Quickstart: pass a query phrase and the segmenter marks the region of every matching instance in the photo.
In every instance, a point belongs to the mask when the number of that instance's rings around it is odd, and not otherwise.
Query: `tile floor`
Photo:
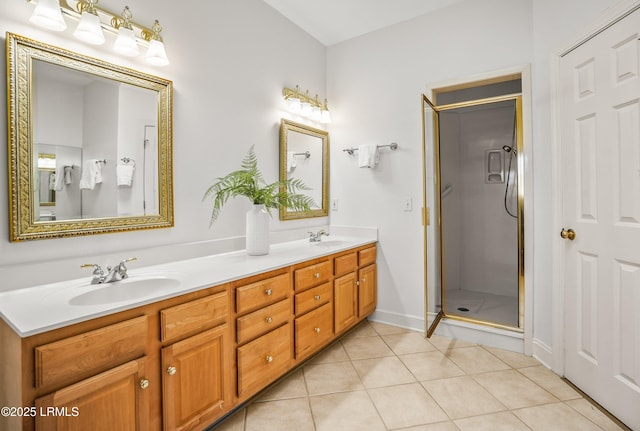
[[[560,431],[621,430],[618,426],[557,376],[532,358],[516,353],[435,336],[427,341],[420,333],[372,322],[363,322],[349,334],[261,395],[253,402],[217,427],[216,431],[381,431],[393,430],[416,431],[483,431],[556,430]]]

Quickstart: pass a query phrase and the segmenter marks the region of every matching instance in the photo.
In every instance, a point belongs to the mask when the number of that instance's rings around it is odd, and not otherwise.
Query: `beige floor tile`
[[[457,348],[476,346],[476,344],[460,340],[445,337],[436,335],[432,335],[429,339],[430,343],[440,351],[445,352]]]
[[[442,422],[431,424],[416,426],[417,427],[402,428],[393,431],[461,431],[452,421],[445,421],[447,422]]]
[[[512,412],[534,431],[547,431],[551,430],[574,431],[601,431],[600,428],[573,409],[561,402],[537,406],[515,410]]]
[[[327,363],[349,361],[349,358],[341,343],[337,342],[330,346],[325,350],[309,361],[310,364],[314,364]]]
[[[342,343],[347,353],[351,360],[372,358],[394,356],[393,352],[391,350],[384,342],[381,337],[376,335],[372,337],[356,337],[343,339]]]
[[[395,354],[400,355],[423,352],[434,351],[437,349],[421,334],[416,332],[406,332],[397,334],[382,335],[382,338]]]
[[[368,390],[369,394],[382,418],[384,422],[389,429],[393,429],[445,421],[449,419],[446,414],[436,403],[423,387],[418,383],[373,389]]]
[[[464,371],[468,374],[472,374],[511,369],[508,365],[481,347],[477,346],[473,347],[457,348],[448,351],[444,354]]]
[[[376,322],[369,322],[372,328],[380,335],[396,334],[400,333],[413,332],[408,329],[390,325],[380,323]]]
[[[486,414],[506,410],[506,407],[501,403],[471,377],[469,376],[456,377],[422,382],[423,385],[438,404],[448,415],[451,419],[455,419]]]
[[[297,370],[259,396],[258,401],[263,401],[285,399],[292,398],[307,397],[307,392],[304,377],[301,370]]]
[[[511,412],[505,412],[494,413],[456,420],[455,422],[461,431],[530,431],[530,428],[527,426]]]
[[[235,413],[221,424],[215,427],[215,431],[244,431],[245,419],[246,409],[242,409]]]
[[[352,338],[363,337],[377,336],[378,334],[371,324],[365,320],[359,324],[354,328],[347,333],[343,338],[344,339]]]
[[[473,378],[490,392],[494,396],[507,407],[511,409],[519,408],[542,404],[557,402],[558,399],[515,370],[508,370],[474,375]]]
[[[332,363],[313,365],[308,365],[303,368],[303,371],[309,395],[316,395],[365,389],[351,362],[338,362]]]
[[[483,346],[483,348],[491,353],[509,365],[514,368],[521,368],[526,367],[537,366],[541,365],[539,361],[531,356],[527,356],[523,354],[506,350],[490,347]]]
[[[565,382],[557,375],[543,365],[539,365],[534,367],[521,368],[518,371],[548,391],[560,400],[565,400],[581,398],[581,395]]]
[[[247,409],[245,431],[315,431],[315,430],[308,399],[306,398],[300,398],[259,403],[253,403]]]
[[[426,352],[399,356],[399,358],[418,380],[422,381],[452,377],[464,375],[464,372],[453,362],[442,353],[438,351]]]
[[[316,431],[386,431],[385,426],[369,396],[365,391],[355,391],[344,393],[316,396],[310,397],[309,401],[315,422],[316,427]]]
[[[624,429],[620,427],[617,424],[584,398],[565,401],[565,403],[576,410],[606,431],[620,431]]]
[[[352,362],[355,369],[366,388],[374,388],[416,382],[415,377],[397,357],[393,356],[394,357],[377,358],[358,360]]]

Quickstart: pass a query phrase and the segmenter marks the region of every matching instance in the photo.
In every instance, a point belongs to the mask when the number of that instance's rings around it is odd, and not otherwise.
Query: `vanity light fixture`
[[[61,31],[65,29],[66,25],[63,14],[79,22],[73,36],[90,44],[102,45],[105,41],[103,30],[117,35],[113,48],[115,52],[125,56],[136,57],[140,52],[140,45],[148,48],[144,60],[155,66],[161,66],[169,64],[164,44],[160,35],[162,28],[157,19],[151,28],[139,24],[133,21],[130,9],[126,6],[120,15],[109,11],[97,5],[98,0],[26,0],[30,3],[36,3],[36,7],[30,19],[32,23],[51,30]]]
[[[98,14],[95,5],[97,4],[97,0],[88,0],[77,3],[80,5],[81,17],[77,27],[73,34],[77,38],[87,43],[95,45],[101,45],[105,43],[105,39]]]
[[[44,28],[54,31],[61,31],[65,30],[67,26],[61,12],[58,0],[40,0],[29,20],[33,23]]]
[[[118,29],[118,34],[115,42],[113,46],[114,51],[124,56],[135,57],[140,53],[139,49],[131,23],[132,14],[131,13],[128,6],[125,6],[121,16],[112,18],[111,23],[114,28]]]
[[[320,103],[317,94],[314,99],[310,95],[308,89],[305,93],[301,93],[298,85],[294,88],[296,89],[284,88],[282,93],[285,100],[288,104],[288,108],[290,112],[307,117],[314,121],[326,124],[331,122],[331,120],[327,105],[328,103],[326,98],[324,103]]]

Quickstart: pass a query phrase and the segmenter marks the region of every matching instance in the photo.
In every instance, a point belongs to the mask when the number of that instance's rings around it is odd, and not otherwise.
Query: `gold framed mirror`
[[[119,66],[7,32],[6,42],[8,93],[10,240],[17,241],[169,227],[173,227],[172,119],[173,85],[171,81]],[[41,154],[47,154],[49,174],[46,186],[53,192],[45,196],[40,194],[44,175],[40,175],[39,159]]]
[[[292,178],[300,179],[310,190],[302,192],[312,197],[316,205],[308,211],[291,211],[286,208],[280,208],[280,220],[286,220],[328,216],[329,188],[329,136],[328,132],[284,119],[281,119],[280,136],[280,180],[286,180]]]

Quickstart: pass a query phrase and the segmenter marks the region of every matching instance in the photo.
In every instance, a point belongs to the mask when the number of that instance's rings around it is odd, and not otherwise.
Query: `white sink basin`
[[[121,281],[96,285],[91,285],[86,288],[89,290],[73,297],[69,300],[69,305],[90,305],[105,304],[137,299],[155,293],[165,290],[169,290],[178,287],[180,283],[179,279],[163,276],[151,276],[147,277],[131,277]]]
[[[313,246],[328,247],[334,247],[345,246],[350,244],[353,242],[342,240],[323,240],[319,242],[311,242],[309,243]]]

